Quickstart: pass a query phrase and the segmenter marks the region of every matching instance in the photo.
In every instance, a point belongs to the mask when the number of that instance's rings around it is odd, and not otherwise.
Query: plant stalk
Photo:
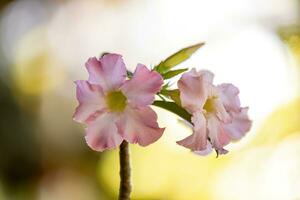
[[[122,200],[130,200],[131,186],[131,174],[130,159],[130,155],[129,146],[128,142],[125,141],[124,140],[120,146],[119,156],[120,162],[120,179],[119,198],[117,199]]]

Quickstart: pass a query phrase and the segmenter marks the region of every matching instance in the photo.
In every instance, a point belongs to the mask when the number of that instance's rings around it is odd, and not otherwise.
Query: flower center
[[[107,94],[105,100],[106,98],[106,103],[108,107],[109,110],[113,112],[120,112],[124,111],[125,107],[126,107],[127,103],[126,104],[127,99],[121,91],[112,91]]]
[[[211,97],[207,99],[203,107],[204,110],[208,113],[214,113],[216,111],[215,104],[215,100],[218,98],[216,97]]]

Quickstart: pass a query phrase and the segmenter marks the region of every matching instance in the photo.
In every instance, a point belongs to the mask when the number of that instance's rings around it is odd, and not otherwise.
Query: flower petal
[[[103,151],[109,149],[113,149],[119,146],[123,140],[121,136],[118,131],[116,124],[117,116],[111,113],[104,113],[100,115],[93,121],[93,122],[89,124],[86,130],[86,134],[85,138],[87,143],[89,147],[96,151]]]
[[[94,57],[90,58],[86,63],[86,67],[89,73],[89,77],[88,81],[91,83],[95,84],[99,84],[103,89],[105,91],[116,89],[120,87],[122,85],[126,78],[126,68],[121,55],[115,54],[107,54],[98,60]]]
[[[239,112],[240,110],[240,100],[238,96],[239,92],[238,88],[236,87],[232,84],[222,84],[218,86],[218,88],[220,92],[220,96],[221,100],[224,105],[226,110],[228,111],[232,111]]]
[[[105,108],[105,104],[104,99],[102,88],[98,85],[91,84],[87,81],[79,80],[80,81],[75,81],[76,86],[77,84],[76,90],[76,94],[79,104],[74,114],[73,119],[78,122],[85,123],[87,123],[91,121]]]
[[[178,82],[178,87],[180,91],[180,97],[182,106],[188,110],[191,114],[197,110],[202,109],[208,96],[210,95],[212,87],[212,83],[214,75],[211,72],[203,70],[198,72],[194,69],[192,69],[192,70],[186,73],[184,73]]]
[[[207,139],[206,124],[206,120],[202,112],[198,111],[199,112],[195,112],[192,117],[192,121],[194,125],[193,134],[182,140],[178,141],[177,140],[177,144],[181,145],[192,150],[193,151],[202,151],[206,149],[207,147]]]
[[[142,146],[146,146],[154,142],[159,139],[164,131],[164,128],[159,128],[158,124],[157,123],[157,116],[155,112],[149,107],[148,106],[146,107],[137,107],[135,108],[127,107],[125,111],[117,125],[118,125],[119,130],[124,139],[131,143],[137,143]]]
[[[230,136],[232,140],[238,140],[240,139],[249,131],[252,124],[251,120],[249,119],[247,114],[248,110],[248,108],[242,108],[240,112],[236,113],[234,112],[230,113],[232,114],[232,122],[228,124],[224,124],[224,129]]]
[[[213,147],[221,152],[223,152],[223,147],[229,143],[231,138],[230,137],[225,131],[221,125],[222,125],[222,122],[215,116],[210,116],[207,120],[207,122],[208,136]]]
[[[195,154],[203,156],[209,155],[212,151],[213,149],[211,143],[210,145],[210,141],[209,143],[208,141],[206,149],[201,151],[194,151]]]
[[[220,99],[216,99],[214,102],[214,104],[216,111],[215,115],[219,118],[218,119],[225,123],[228,123],[232,121],[231,117],[226,110]]]
[[[154,97],[157,92],[160,91],[163,81],[162,76],[158,73],[154,71],[150,71],[147,67],[141,64],[138,64],[136,69],[131,79],[125,82],[121,89],[128,99],[129,103],[133,105],[139,106],[143,106],[150,105],[154,101]]]

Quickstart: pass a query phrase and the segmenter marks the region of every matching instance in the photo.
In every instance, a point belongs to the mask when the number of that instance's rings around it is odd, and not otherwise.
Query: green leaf
[[[183,62],[189,58],[190,58],[192,54],[196,52],[200,47],[204,45],[204,43],[198,43],[198,44],[187,47],[183,49],[182,49],[169,57],[165,60],[160,63],[159,65],[154,68],[155,70],[161,73],[165,73],[166,72],[175,66]]]
[[[169,71],[165,73],[162,75],[164,80],[169,79],[184,72],[188,70],[188,68],[183,68],[185,69],[181,69]]]
[[[174,101],[177,105],[181,106],[180,93],[179,89],[175,89],[173,90],[161,90],[160,93],[161,94],[165,96],[166,96]]]
[[[162,86],[162,90],[167,90],[170,86],[171,85],[169,81],[167,84],[166,82],[166,84]]]
[[[169,111],[175,114],[189,122],[192,123],[191,120],[191,114],[189,114],[186,110],[179,106],[175,103],[174,102],[162,101],[154,101],[153,105],[164,109]]]

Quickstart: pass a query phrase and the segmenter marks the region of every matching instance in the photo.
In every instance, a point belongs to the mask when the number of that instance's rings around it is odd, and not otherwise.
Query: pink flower
[[[86,138],[87,143],[93,150],[100,151],[115,148],[120,145],[123,140],[133,143],[137,143],[142,146],[148,145],[154,142],[160,138],[164,130],[158,127],[156,114],[149,106],[154,100],[154,96],[161,88],[163,81],[161,75],[156,72],[148,70],[143,64],[138,64],[133,76],[130,80],[126,80],[126,68],[121,56],[116,54],[107,54],[98,60],[94,57],[89,59],[86,64],[89,75],[88,81],[83,80],[79,80],[75,82],[77,86],[76,91],[79,103],[74,115],[74,120],[86,124]]]
[[[224,154],[228,152],[223,147],[232,141],[240,140],[250,128],[251,124],[247,114],[248,108],[240,106],[239,96],[238,98],[239,91],[233,84],[222,84],[218,86],[213,85],[213,79],[214,75],[208,71],[197,71],[193,68],[192,70],[182,75],[182,76],[178,83],[178,87],[180,91],[180,97],[182,106],[192,115],[193,130],[193,134],[182,140],[177,142],[178,144],[190,149],[199,154],[207,154],[214,148],[218,154]]]

